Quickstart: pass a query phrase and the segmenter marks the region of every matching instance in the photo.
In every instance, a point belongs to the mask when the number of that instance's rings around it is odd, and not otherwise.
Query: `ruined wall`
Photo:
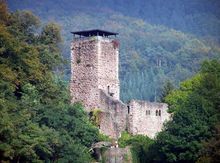
[[[162,130],[163,124],[165,121],[169,120],[170,116],[171,115],[167,113],[168,108],[167,104],[163,103],[147,102],[146,101],[132,100],[129,104],[129,113],[128,117],[129,123],[129,132],[134,135],[139,134],[146,135],[150,137],[150,138],[154,138],[158,132],[160,132]]]
[[[86,111],[88,111],[89,112],[91,108],[95,108],[99,106],[99,100],[98,102],[99,97],[98,82],[98,57],[97,52],[98,54],[98,49],[97,44],[98,46],[98,40],[93,38],[86,38],[88,39],[80,40],[75,40],[72,42],[71,49],[71,72],[70,91],[72,99],[71,101],[72,103],[80,101],[85,105]]]
[[[99,65],[98,71],[99,85],[99,89],[101,89],[107,93],[112,93],[112,95],[114,98],[119,100],[119,90],[120,90],[118,74],[118,63],[119,65],[118,56],[118,46],[114,43],[118,42],[116,40],[100,37],[98,37],[99,41],[98,46],[98,67]]]
[[[133,100],[129,104],[129,110],[127,105],[120,101],[119,96],[119,90],[120,90],[118,74],[118,47],[112,39],[97,36],[95,37],[87,37],[82,39],[74,40],[71,46],[71,72],[70,91],[72,99],[71,100],[72,103],[79,101],[83,103],[87,112],[89,112],[96,108],[101,110],[100,124],[99,127],[101,132],[113,138],[119,138],[122,131],[128,130],[132,134],[140,134],[147,135],[152,138],[161,130],[164,122],[169,119],[169,115],[167,112],[167,105],[162,103],[155,103]]]
[[[101,90],[100,91],[100,98],[102,114],[100,124],[100,131],[106,135],[107,135],[113,138],[119,138],[122,131],[125,131],[128,125],[127,124],[127,105],[118,100],[114,99],[110,96]]]
[[[132,154],[130,148],[131,147],[128,147],[124,148],[110,148],[106,150],[103,154],[103,158],[106,158],[102,160],[104,161],[102,162],[109,163],[132,163]]]

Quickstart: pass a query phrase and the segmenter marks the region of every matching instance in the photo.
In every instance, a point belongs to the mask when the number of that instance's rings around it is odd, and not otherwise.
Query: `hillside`
[[[168,163],[190,162],[195,163],[215,163],[220,161],[220,64],[219,27],[218,23],[220,10],[216,0],[152,0],[131,2],[127,0],[115,1],[105,0],[62,0],[42,0],[34,1],[30,0],[10,1],[9,6],[12,11],[8,11],[6,0],[0,0],[0,162],[12,163],[17,162],[72,162],[76,163],[95,162],[105,162],[110,159],[117,162],[122,159],[126,162],[145,163],[149,162]],[[121,45],[120,50],[120,74],[122,98],[125,102],[131,98],[145,99],[163,102],[167,104],[158,103],[158,109],[153,102],[151,106],[140,100],[141,105],[135,105],[135,99],[129,103],[118,105],[119,101],[103,93],[99,106],[91,107],[91,111],[86,113],[82,104],[70,102],[70,91],[78,97],[77,91],[69,89],[70,64],[65,64],[65,57],[69,63],[71,35],[70,31],[80,30],[90,28],[99,28],[119,32]],[[144,132],[138,133],[139,129],[150,129],[150,134],[159,127],[155,123],[162,125],[166,111],[161,106],[166,104],[172,119],[163,124],[163,128],[152,140]],[[118,61],[109,62],[110,58],[104,56],[108,49],[99,58],[105,58],[101,65],[110,80],[111,72],[110,64]],[[182,26],[189,16],[198,15],[198,21],[189,24],[196,32]],[[178,20],[178,28],[169,23],[168,18],[171,10]],[[114,139],[102,130],[103,129],[120,132],[118,139]],[[85,91],[80,88],[80,93],[84,98],[87,93],[89,98],[94,98],[83,85]],[[85,54],[82,49],[75,53],[88,55],[89,49],[87,45]],[[116,50],[115,42],[110,42],[112,50]],[[84,72],[79,72],[73,77],[80,77]],[[146,17],[155,17],[156,23]],[[86,63],[85,71],[92,68]],[[107,94],[112,96],[114,92],[108,90]],[[92,90],[96,101],[97,93]],[[213,23],[217,26],[204,26]],[[77,64],[84,60],[80,57]],[[77,87],[81,87],[81,83],[77,82]],[[156,14],[165,15],[157,18]],[[205,19],[205,24],[198,24]],[[110,83],[104,80],[103,85]],[[208,30],[202,34],[203,28]],[[85,81],[86,85],[94,86]],[[117,85],[114,79],[111,83]],[[144,11],[141,15],[138,10]],[[96,89],[100,92],[100,86]],[[27,9],[32,11],[19,10]],[[173,84],[178,88],[173,88]]]
[[[205,1],[181,1],[181,3],[173,3],[170,1],[166,3],[160,1],[146,1],[148,2],[136,1],[134,4],[129,1],[106,1],[98,0],[93,2],[84,0],[79,2],[74,0],[72,1],[34,1],[24,0],[21,3],[17,1],[9,0],[9,6],[10,10],[23,9],[31,10],[36,14],[40,16],[44,21],[52,20],[57,22],[61,25],[64,38],[64,42],[63,55],[69,60],[70,52],[69,48],[72,37],[70,33],[72,31],[97,28],[113,31],[120,33],[119,37],[121,46],[120,53],[120,68],[121,90],[121,97],[124,102],[132,98],[141,99],[146,99],[152,101],[158,100],[163,86],[168,80],[172,83],[178,86],[179,82],[193,75],[198,69],[202,60],[209,58],[219,58],[220,52],[218,42],[220,21],[219,16],[219,3],[213,0],[209,2]],[[68,80],[70,74],[70,66],[67,66],[65,72]],[[163,4],[163,7],[157,4]]]
[[[220,29],[219,31],[220,19],[220,9],[219,11],[220,4],[218,0],[178,0],[138,0],[134,1],[126,0],[80,0],[82,1],[76,0],[61,0],[63,1],[57,0],[41,0],[35,1],[27,0],[17,1],[13,0],[9,0],[9,4],[12,9],[16,9],[20,8],[25,9],[30,9],[36,11],[41,17],[45,17],[47,13],[49,17],[66,16],[76,15],[78,12],[82,11],[85,13],[94,12],[92,13],[107,14],[111,14],[117,12],[121,13],[124,15],[144,19],[142,20],[147,21],[152,24],[169,26],[168,27],[202,36],[213,36],[219,39]]]

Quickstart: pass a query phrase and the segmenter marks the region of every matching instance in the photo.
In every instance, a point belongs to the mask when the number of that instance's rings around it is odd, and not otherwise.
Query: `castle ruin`
[[[71,47],[71,79],[70,84],[71,102],[81,102],[85,107],[85,109],[88,114],[97,109],[101,111],[99,115],[99,123],[98,125],[100,132],[113,138],[119,138],[122,131],[127,131],[133,135],[138,134],[146,135],[152,138],[161,130],[165,121],[169,120],[170,115],[167,112],[167,104],[161,103],[157,103],[135,100],[131,100],[128,104],[124,104],[120,99],[119,68],[118,70],[119,60],[119,42],[113,37],[117,35],[116,33],[100,30],[91,30],[87,31],[72,32],[74,38]]]

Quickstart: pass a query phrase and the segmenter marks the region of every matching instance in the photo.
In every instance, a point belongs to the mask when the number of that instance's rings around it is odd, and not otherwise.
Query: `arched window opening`
[[[150,115],[150,110],[146,110],[146,115]]]
[[[156,116],[158,116],[158,110],[156,110]]]
[[[161,116],[161,110],[159,110],[159,116]]]

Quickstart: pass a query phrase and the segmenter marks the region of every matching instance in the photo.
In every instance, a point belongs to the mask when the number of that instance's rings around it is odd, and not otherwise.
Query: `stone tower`
[[[85,106],[87,112],[95,108],[100,108],[100,97],[101,91],[119,101],[120,92],[119,79],[118,73],[119,55],[119,42],[111,37],[118,34],[110,32],[101,30],[90,30],[88,31],[71,32],[75,36],[71,45],[71,79],[70,86],[71,98],[71,102],[82,102]]]

